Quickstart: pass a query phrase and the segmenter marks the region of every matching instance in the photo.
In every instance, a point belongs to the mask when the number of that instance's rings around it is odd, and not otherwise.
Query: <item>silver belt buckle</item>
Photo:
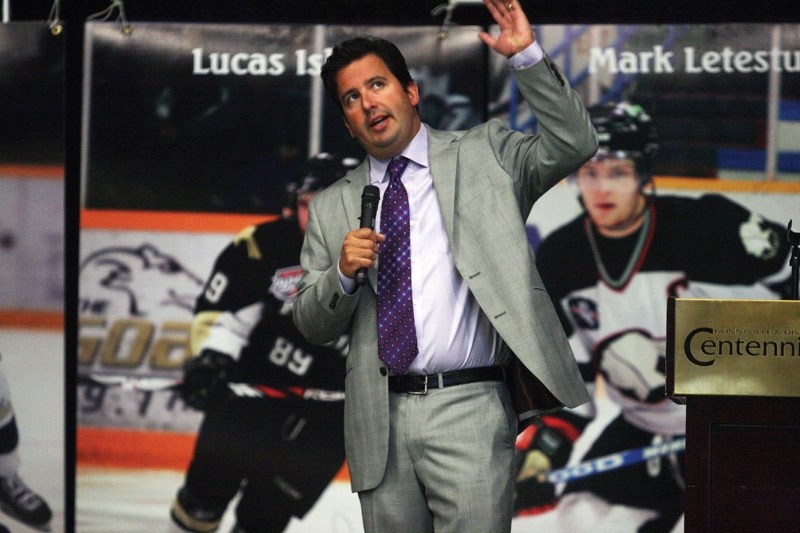
[[[427,395],[428,391],[428,375],[424,375],[423,377],[424,377],[423,383],[424,387],[422,391],[409,391],[409,394],[420,395]]]

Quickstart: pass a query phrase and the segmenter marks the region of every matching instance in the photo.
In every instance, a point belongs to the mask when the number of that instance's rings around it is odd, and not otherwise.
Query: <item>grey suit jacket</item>
[[[539,120],[539,135],[533,136],[510,130],[500,121],[493,120],[463,132],[444,132],[429,128],[429,161],[435,189],[443,216],[455,265],[480,306],[520,363],[519,368],[534,375],[547,390],[548,397],[555,400],[550,405],[524,407],[526,417],[557,406],[578,406],[589,399],[569,346],[537,270],[524,226],[535,199],[596,153],[597,137],[582,103],[547,57],[534,67],[514,72],[518,86]],[[304,272],[293,308],[295,324],[311,342],[332,343],[343,333],[350,333],[351,344],[346,366],[345,435],[348,463],[353,491],[369,490],[379,484],[385,472],[389,432],[388,373],[377,353],[376,305],[377,267],[369,270],[368,283],[351,295],[343,293],[336,266],[345,234],[359,226],[361,192],[368,181],[368,159],[357,168],[315,197],[310,207],[308,227],[301,255]]]

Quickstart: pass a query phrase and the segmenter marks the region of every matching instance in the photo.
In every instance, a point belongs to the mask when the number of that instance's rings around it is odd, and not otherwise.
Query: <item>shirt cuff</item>
[[[529,68],[534,66],[540,62],[544,57],[544,52],[537,40],[533,42],[533,43],[523,50],[507,59],[507,62],[510,68],[517,70]]]
[[[340,269],[337,260],[337,269],[338,275],[342,289],[345,294],[351,295],[355,292],[356,288],[355,280],[344,276]]]

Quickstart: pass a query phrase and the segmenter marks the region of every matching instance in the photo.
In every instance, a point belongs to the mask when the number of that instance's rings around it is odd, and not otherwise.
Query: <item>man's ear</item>
[[[419,88],[416,82],[411,80],[406,87],[406,91],[409,97],[410,103],[414,106],[418,106],[420,101],[419,92]]]

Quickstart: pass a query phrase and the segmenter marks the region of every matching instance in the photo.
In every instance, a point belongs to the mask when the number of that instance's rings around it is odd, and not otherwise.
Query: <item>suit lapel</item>
[[[454,217],[458,145],[453,135],[428,127],[429,137],[429,163],[434,186],[447,232],[452,248],[455,248],[454,229]]]
[[[367,158],[345,178],[349,181],[342,191],[342,199],[348,224],[349,230],[354,230],[360,227],[361,196],[364,187],[368,182],[368,174],[369,164]]]

